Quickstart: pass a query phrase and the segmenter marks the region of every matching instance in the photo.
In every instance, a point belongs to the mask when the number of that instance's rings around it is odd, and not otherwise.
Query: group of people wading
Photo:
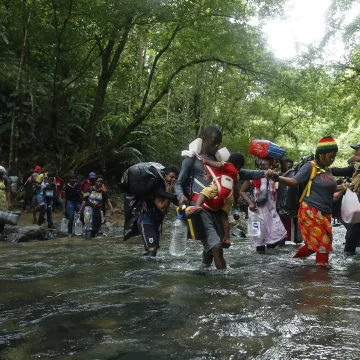
[[[240,153],[232,153],[227,161],[218,162],[215,156],[219,149],[222,141],[222,133],[216,126],[209,126],[203,130],[201,150],[193,157],[185,157],[180,170],[173,166],[165,169],[166,188],[160,187],[140,202],[137,220],[138,231],[143,239],[146,256],[155,256],[158,248],[162,222],[172,201],[179,209],[186,208],[185,213],[189,219],[201,220],[203,235],[199,238],[203,246],[203,263],[206,268],[214,262],[217,269],[225,269],[224,248],[230,247],[228,217],[231,207],[237,207],[239,195],[246,201],[251,211],[255,211],[261,223],[261,234],[256,240],[254,244],[258,252],[264,252],[266,248],[272,248],[284,243],[288,234],[277,211],[277,183],[282,183],[290,187],[305,186],[299,205],[298,216],[298,223],[304,244],[293,257],[306,257],[316,253],[316,264],[328,264],[329,252],[332,252],[332,223],[331,219],[334,198],[339,199],[347,189],[353,190],[353,184],[347,181],[338,186],[334,176],[354,177],[358,169],[357,162],[360,162],[360,143],[352,146],[356,153],[349,161],[349,166],[345,168],[330,168],[337,155],[338,147],[334,139],[330,137],[322,138],[317,145],[314,160],[304,163],[294,177],[286,177],[277,172],[280,162],[269,157],[256,159],[257,170],[242,169],[246,158]],[[354,254],[360,237],[360,224],[347,224],[345,254]],[[288,165],[282,160],[282,172],[286,170]],[[238,186],[240,181],[244,181],[242,187]],[[250,189],[253,196],[247,196]]]

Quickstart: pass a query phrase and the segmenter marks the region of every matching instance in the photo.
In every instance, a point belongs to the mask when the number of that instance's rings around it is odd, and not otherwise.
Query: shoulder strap
[[[299,202],[302,202],[305,196],[308,197],[310,196],[310,193],[313,180],[317,175],[321,175],[320,174],[325,172],[325,170],[318,167],[314,161],[310,161],[311,166],[312,168],[309,180],[299,200]]]

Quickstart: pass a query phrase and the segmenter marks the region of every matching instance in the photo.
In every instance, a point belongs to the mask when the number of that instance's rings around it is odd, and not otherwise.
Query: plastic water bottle
[[[68,222],[69,222],[67,218],[66,219],[65,215],[61,221],[61,228],[60,226],[61,232],[68,232]]]
[[[260,227],[260,220],[258,216],[255,212],[249,210],[248,225],[248,236],[252,237],[253,239],[260,236],[261,232]]]
[[[172,235],[170,243],[169,251],[172,256],[181,257],[179,256],[184,256],[186,252],[187,239],[187,235],[188,229],[186,223],[184,219],[184,206],[182,212],[178,214],[172,228]]]
[[[81,236],[83,232],[83,225],[81,221],[80,220],[80,215],[77,215],[77,219],[75,223],[75,230],[74,232],[76,236]]]

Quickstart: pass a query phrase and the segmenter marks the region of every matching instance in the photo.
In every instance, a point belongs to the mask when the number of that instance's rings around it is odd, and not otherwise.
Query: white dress
[[[266,203],[262,205],[257,207],[256,213],[260,220],[260,226],[261,232],[260,236],[254,239],[254,247],[266,245],[273,244],[285,239],[287,235],[287,232],[284,226],[276,209],[277,198],[277,194],[275,185],[274,181],[264,178],[261,181],[260,188],[253,188],[253,194],[256,201],[259,198],[260,192],[263,192],[267,190],[268,194]],[[254,187],[254,183],[258,182],[261,180],[250,181]]]

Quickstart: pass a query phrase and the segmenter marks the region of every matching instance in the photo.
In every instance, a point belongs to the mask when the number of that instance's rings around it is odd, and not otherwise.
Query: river
[[[329,268],[315,266],[313,257],[305,260],[291,259],[297,248],[292,244],[268,251],[266,255],[256,254],[249,240],[233,239],[233,246],[224,253],[230,269],[224,273],[211,269],[205,271],[201,269],[201,247],[199,242],[189,241],[187,258],[175,259],[168,254],[169,232],[163,236],[158,261],[149,261],[141,258],[142,248],[140,239],[133,239],[124,243],[120,237],[87,241],[80,239],[66,239],[18,244],[0,243],[0,360],[50,359],[64,360],[196,359],[360,359],[359,345],[360,333],[360,261],[358,257],[346,258],[342,254],[345,229],[335,228],[334,250]]]

